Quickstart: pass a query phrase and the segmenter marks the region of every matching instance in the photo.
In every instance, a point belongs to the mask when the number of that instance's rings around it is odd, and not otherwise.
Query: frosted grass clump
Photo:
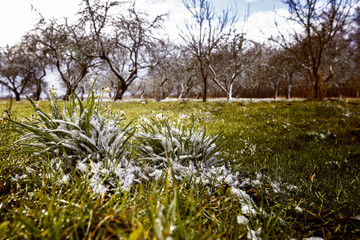
[[[175,178],[181,181],[185,179],[191,181],[192,183],[218,187],[225,184],[231,188],[231,193],[249,204],[253,203],[251,197],[244,191],[240,189],[239,177],[239,173],[232,173],[230,169],[226,168],[222,160],[218,155],[223,146],[220,142],[221,134],[218,134],[213,137],[207,134],[205,128],[195,128],[195,118],[192,118],[189,126],[181,123],[170,122],[164,115],[160,118],[152,119],[146,119],[142,118],[140,122],[140,131],[135,135],[139,143],[138,149],[139,159],[146,175],[150,178],[160,179],[167,170],[171,167]]]
[[[138,151],[140,161],[145,174],[151,178],[159,179],[164,176],[165,172],[171,169],[174,178],[180,182],[189,182],[190,184],[203,185],[207,190],[209,195],[213,194],[213,187],[219,188],[225,185],[230,187],[230,194],[237,198],[242,207],[241,210],[243,215],[249,216],[249,218],[256,218],[259,212],[263,212],[263,210],[258,208],[250,196],[245,191],[240,189],[242,186],[239,181],[239,172],[232,173],[231,169],[227,168],[224,163],[220,158],[219,153],[222,147],[220,143],[221,135],[219,134],[212,137],[206,134],[205,128],[195,128],[193,117],[189,127],[182,123],[171,122],[164,116],[156,115],[156,119],[141,119],[139,132],[135,136],[139,142]],[[245,225],[251,233],[254,240],[260,233],[261,229],[256,232],[250,229],[248,225],[249,220],[244,216],[237,218],[239,224]]]
[[[29,141],[28,146],[38,153],[46,152],[53,155],[71,160],[70,164],[74,166],[78,160],[90,159],[96,161],[107,159],[111,160],[120,158],[124,154],[125,147],[132,134],[132,128],[128,127],[130,123],[123,124],[122,117],[108,112],[105,108],[101,106],[100,101],[96,102],[96,97],[92,91],[84,105],[75,94],[71,94],[68,107],[65,103],[62,111],[55,97],[51,99],[51,116],[37,107],[35,103],[29,98],[28,99],[37,113],[39,118],[35,121],[34,120],[22,123],[15,122],[20,127],[19,131],[27,130],[27,132],[20,141]]]
[[[82,164],[87,167],[84,172],[90,176],[89,181],[91,188],[97,193],[104,193],[110,190],[111,192],[126,191],[130,191],[130,188],[138,184],[149,180],[145,175],[142,169],[135,160],[129,160],[127,156],[123,156],[122,158],[117,161],[112,161],[111,164],[106,165],[103,161],[97,162],[90,161],[90,164]],[[79,164],[77,167],[80,170]]]
[[[24,136],[19,140],[29,149],[36,154],[47,153],[51,156],[50,168],[43,176],[49,178],[61,176],[64,181],[59,182],[64,183],[69,180],[68,174],[77,169],[80,172],[89,174],[90,185],[100,184],[105,182],[107,187],[115,187],[119,184],[116,179],[124,177],[122,168],[125,168],[128,176],[134,175],[137,169],[131,161],[126,159],[128,154],[126,150],[129,142],[133,134],[133,129],[130,125],[130,122],[124,124],[123,113],[117,115],[110,112],[101,105],[101,99],[91,91],[86,102],[83,104],[75,94],[71,94],[68,103],[64,103],[62,110],[53,94],[51,94],[51,114],[47,114],[42,110],[29,98],[28,99],[39,116],[35,119],[27,119],[29,122],[20,122],[12,121],[18,126],[17,130]],[[133,183],[131,178],[120,184],[122,188],[128,188],[128,185]]]
[[[162,173],[162,169],[167,168],[169,163],[178,178],[182,178],[190,173],[196,173],[208,171],[213,167],[218,166],[220,161],[218,155],[222,146],[218,144],[219,140],[220,134],[213,137],[206,134],[206,130],[201,128],[194,128],[194,118],[189,128],[182,124],[171,123],[165,116],[157,114],[155,119],[143,119],[140,122],[139,132],[135,135],[139,143],[138,151],[140,155],[140,159],[143,163],[143,167],[146,169],[150,176],[160,177]]]

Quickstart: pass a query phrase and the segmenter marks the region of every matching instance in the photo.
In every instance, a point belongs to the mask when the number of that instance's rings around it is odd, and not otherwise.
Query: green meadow
[[[25,132],[18,132],[14,123],[4,118],[0,121],[0,239],[286,239],[301,239],[313,237],[328,239],[360,239],[360,100],[338,101],[320,101],[306,100],[299,101],[243,102],[150,102],[103,102],[107,110],[116,113],[125,112],[125,121],[130,121],[133,126],[139,123],[141,118],[155,118],[160,113],[168,118],[170,122],[182,120],[181,116],[188,116],[194,119],[195,128],[202,127],[211,137],[220,134],[218,142],[221,146],[219,157],[222,164],[236,174],[241,189],[251,197],[252,211],[247,211],[225,182],[211,187],[207,187],[184,180],[170,183],[171,171],[164,171],[163,178],[133,185],[129,190],[97,194],[84,183],[82,173],[71,174],[71,182],[59,184],[59,179],[46,178],[40,173],[46,170],[51,161],[52,152],[33,153],[20,139]],[[30,121],[37,115],[28,101],[14,102],[10,105],[9,101],[0,100],[0,113],[10,109],[12,120],[19,122]],[[50,112],[49,101],[39,102],[37,106],[45,112]]]

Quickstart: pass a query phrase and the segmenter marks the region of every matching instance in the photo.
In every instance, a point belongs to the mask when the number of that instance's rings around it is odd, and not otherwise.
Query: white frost
[[[256,210],[249,204],[251,203],[244,203],[241,208],[242,213],[247,215],[249,216],[253,215],[251,216],[256,216]]]
[[[231,188],[231,193],[240,199],[244,199],[248,201],[252,202],[252,200],[250,196],[244,191],[240,189],[235,188]]]
[[[237,215],[237,223],[241,225],[248,225],[246,224],[250,221],[243,215],[239,215],[238,217]]]
[[[253,230],[248,228],[247,238],[251,240],[261,240],[260,236],[259,238],[258,236],[261,232],[261,228],[257,228],[259,229],[256,231]]]

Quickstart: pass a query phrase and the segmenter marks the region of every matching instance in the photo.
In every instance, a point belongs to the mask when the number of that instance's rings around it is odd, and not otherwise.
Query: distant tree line
[[[282,96],[287,98],[296,97],[318,98],[329,97],[359,97],[360,91],[360,7],[355,8],[355,3],[350,0],[329,0],[325,2],[318,0],[282,0],[288,6],[291,16],[287,20],[295,23],[300,30],[288,33],[280,31],[265,44],[249,40],[239,27],[237,10],[217,11],[210,0],[183,0],[184,5],[193,18],[187,22],[179,33],[180,43],[171,42],[163,31],[166,14],[152,17],[147,13],[139,10],[135,2],[129,3],[107,0],[83,0],[79,8],[76,22],[71,22],[66,19],[46,19],[41,16],[38,22],[31,31],[26,33],[18,44],[0,48],[0,86],[19,100],[25,94],[39,101],[41,93],[47,92],[46,75],[55,74],[65,90],[62,99],[67,100],[72,91],[84,97],[96,77],[98,87],[110,89],[109,96],[114,100],[121,100],[126,92],[132,96],[154,98],[158,101],[171,96],[181,99],[192,98],[202,98],[204,102],[209,97],[226,97],[230,100],[236,97],[251,98],[274,97]]]

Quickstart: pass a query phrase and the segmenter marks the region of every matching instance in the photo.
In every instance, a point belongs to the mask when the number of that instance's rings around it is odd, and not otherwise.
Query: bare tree
[[[200,84],[196,64],[196,60],[192,58],[192,54],[190,54],[185,50],[187,49],[183,49],[178,59],[177,60],[177,89],[179,89],[178,99],[184,99],[184,100],[188,99],[192,91],[194,95],[198,95],[200,94],[202,89],[199,86]]]
[[[195,61],[192,54],[186,49],[178,46],[168,41],[165,41],[151,49],[151,56],[151,66],[148,72],[144,77],[146,80],[141,83],[142,90],[146,96],[153,96],[158,101],[159,101],[171,95],[176,96],[180,99],[186,99],[191,95],[200,95],[194,92],[198,91],[201,94],[201,88],[196,88],[196,85],[200,85]]]
[[[111,10],[119,6],[121,7],[125,6],[116,1],[109,0],[104,3],[98,0],[91,1],[89,0],[83,0],[84,8],[79,12],[83,17],[83,21],[90,24],[91,36],[96,44],[95,48],[96,53],[92,55],[101,59],[107,63],[112,73],[116,76],[115,83],[116,88],[114,100],[122,99],[123,95],[131,84],[138,78],[139,71],[148,67],[149,56],[147,51],[153,47],[157,40],[153,35],[154,31],[160,28],[164,15],[160,15],[151,20],[145,13],[139,12],[136,8],[136,2],[134,2],[128,10],[124,13],[119,10],[117,15],[111,14]]]
[[[219,46],[217,50],[213,55],[211,65],[210,63],[209,68],[212,74],[212,79],[215,83],[223,92],[227,94],[228,100],[231,101],[234,93],[239,85],[239,81],[243,75],[242,73],[254,62],[258,55],[253,53],[253,48],[256,43],[245,39],[244,34],[236,34],[235,32],[229,42],[224,42]]]
[[[283,33],[279,39],[273,39],[294,56],[300,64],[306,71],[311,84],[312,92],[314,98],[318,98],[321,97],[321,88],[324,83],[326,83],[333,75],[327,75],[321,70],[325,68],[324,63],[324,58],[326,51],[331,45],[335,37],[347,26],[352,2],[351,0],[327,0],[323,5],[321,0],[308,0],[304,1],[296,0],[283,0],[284,3],[288,5],[291,16],[288,20],[292,21],[301,26],[303,32],[299,33],[295,32],[292,35],[292,41],[288,41]]]
[[[242,74],[240,84],[241,82],[241,86],[247,90],[251,101],[253,97],[255,89],[260,87],[260,84],[262,84],[266,82],[267,75],[267,68],[264,64],[266,61],[266,51],[264,50],[264,46],[263,46],[259,44],[256,44],[249,50],[248,55],[253,59],[251,63],[247,66],[245,71]]]
[[[354,21],[351,37],[349,37],[353,40],[351,44],[350,43],[350,48],[352,53],[351,55],[352,63],[355,64],[356,68],[354,70],[354,87],[356,87],[357,91],[356,97],[360,97],[360,7],[357,7],[353,18],[353,23]]]
[[[26,42],[22,42],[13,46],[8,46],[2,49],[0,53],[0,84],[4,86],[9,90],[14,93],[17,101],[19,101],[21,95],[29,93],[32,94],[35,100],[39,100],[42,90],[46,85],[44,78],[46,75],[46,70],[47,62],[40,55],[41,53],[33,46]]]
[[[88,73],[90,68],[95,66],[94,58],[88,52],[93,50],[92,43],[86,34],[86,29],[80,24],[69,25],[65,18],[65,22],[61,24],[57,22],[59,20],[52,20],[47,22],[43,20],[38,23],[33,31],[30,32],[26,35],[25,40],[41,44],[41,47],[46,57],[51,61],[51,65],[59,74],[62,81],[66,88],[66,92],[63,98],[66,101],[71,92],[75,92],[80,82],[84,80],[85,77]]]
[[[4,86],[9,90],[15,94],[16,101],[20,101],[20,97],[23,93],[25,89],[31,78],[30,73],[26,70],[26,66],[23,61],[24,58],[21,56],[22,52],[20,46],[8,46],[1,50],[0,55],[0,83]]]
[[[267,65],[263,65],[266,66],[264,73],[265,73],[265,77],[267,78],[268,87],[270,87],[273,91],[274,92],[273,95],[274,100],[276,100],[278,98],[280,87],[280,85],[283,79],[277,70],[277,69],[266,64]]]
[[[296,80],[295,75],[300,67],[297,63],[297,60],[287,51],[275,49],[272,49],[271,54],[266,65],[269,70],[268,74],[269,76],[269,82],[270,86],[274,91],[274,97],[276,100],[279,90],[279,86],[282,81],[286,83],[287,89],[287,99],[291,99],[291,94],[292,88],[296,86]]]
[[[32,98],[37,101],[38,101],[43,90],[47,86],[47,82],[45,82],[45,78],[47,74],[47,69],[50,64],[50,60],[46,58],[44,51],[40,47],[37,42],[26,41],[22,41],[23,49],[22,55],[26,60],[23,62],[27,64],[27,69],[31,74],[30,82],[27,87],[26,91],[32,94]]]
[[[174,91],[174,87],[175,77],[177,73],[177,68],[176,70],[177,63],[178,51],[176,46],[167,41],[167,42],[164,41],[150,49],[151,61],[151,67],[149,67],[147,76],[148,80],[145,84],[147,87],[147,91],[151,92],[155,96],[155,100],[159,101],[167,97]]]
[[[345,33],[340,35],[335,38],[330,47],[327,51],[324,58],[325,65],[330,66],[330,68],[321,69],[329,76],[331,76],[331,80],[330,80],[328,85],[335,87],[338,91],[338,95],[340,99],[342,99],[344,91],[347,87],[352,87],[356,86],[356,80],[358,72],[358,66],[356,66],[356,60],[352,58],[353,54],[353,50],[350,45],[351,41]]]
[[[216,48],[220,43],[222,41],[227,39],[231,25],[235,23],[236,19],[236,12],[233,17],[229,17],[230,11],[223,11],[221,15],[217,16],[211,1],[207,0],[183,0],[184,5],[191,14],[194,20],[194,23],[186,23],[186,30],[181,32],[181,36],[185,44],[185,46],[193,55],[196,60],[197,68],[198,69],[203,86],[203,100],[205,103],[207,99],[208,83],[208,78],[211,73],[209,68],[212,56]]]

